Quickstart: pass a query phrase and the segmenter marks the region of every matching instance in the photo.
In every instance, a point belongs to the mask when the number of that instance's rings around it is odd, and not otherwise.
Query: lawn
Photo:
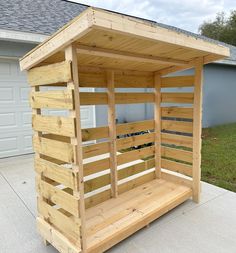
[[[202,180],[207,182],[229,190],[236,192],[236,123],[209,128],[203,129],[202,138]]]

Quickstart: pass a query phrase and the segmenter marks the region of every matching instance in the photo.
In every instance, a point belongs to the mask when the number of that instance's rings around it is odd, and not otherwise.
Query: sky
[[[236,0],[169,0],[72,0],[72,1],[86,4],[107,9],[127,14],[152,20],[174,26],[193,32],[198,33],[199,25],[203,23],[203,21],[214,20],[216,13],[224,11],[227,14],[229,14],[231,10],[236,9]]]

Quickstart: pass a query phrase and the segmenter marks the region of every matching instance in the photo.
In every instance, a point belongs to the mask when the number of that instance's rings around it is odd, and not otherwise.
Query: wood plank
[[[33,139],[33,146],[35,151],[41,154],[54,158],[70,163],[74,161],[74,155],[73,148],[71,144],[58,141],[52,140],[46,138],[34,136]]]
[[[71,169],[68,169],[59,165],[43,159],[35,157],[34,163],[34,167],[37,173],[42,175],[64,185],[65,186],[73,189],[74,187],[74,178],[73,173]]]
[[[109,169],[110,164],[109,159],[110,158],[105,158],[95,161],[84,164],[84,176],[86,176],[103,171],[107,169]]]
[[[177,88],[184,87],[190,87],[194,86],[194,76],[176,76],[172,77],[162,77],[161,80],[161,86],[162,88],[166,88],[179,87]]]
[[[154,114],[155,134],[155,164],[156,164],[155,168],[156,178],[160,178],[161,174],[161,128],[162,124],[161,117],[161,92],[162,80],[161,76],[157,73],[154,73],[154,92],[155,96],[154,109]]]
[[[162,157],[161,161],[162,165],[162,168],[169,170],[186,175],[191,176],[192,176],[192,166],[178,162],[172,161],[167,159],[163,159]]]
[[[161,123],[161,130],[164,131],[172,131],[176,132],[191,133],[193,132],[193,124],[194,123],[185,121],[167,120],[162,120]]]
[[[143,120],[145,121],[140,121],[128,123],[117,124],[116,127],[116,132],[118,136],[128,134],[140,132],[154,129],[154,120]],[[102,127],[90,128],[82,129],[83,141],[86,141],[98,139],[108,138],[108,127],[106,126]]]
[[[129,137],[128,137],[117,139],[117,150],[127,149],[128,148],[137,146],[154,142],[154,138],[155,134],[153,133],[145,133],[147,134],[136,135]]]
[[[172,145],[187,147],[192,148],[193,144],[193,138],[191,137],[180,135],[172,134],[162,133],[161,136],[162,143],[167,144],[174,144]]]
[[[82,147],[83,153],[83,159],[99,155],[106,153],[110,152],[109,151],[109,142],[100,142],[102,143],[92,144],[85,146]]]
[[[72,168],[76,175],[76,189],[72,192],[75,196],[79,195],[80,199],[79,206],[79,212],[81,221],[80,234],[79,238],[82,252],[86,252],[87,247],[86,232],[85,212],[84,191],[84,186],[83,163],[82,139],[81,123],[81,119],[80,96],[79,86],[78,65],[78,61],[75,46],[72,44],[65,49],[65,59],[72,62],[72,72],[73,80],[67,83],[67,88],[70,89],[70,88],[74,90],[73,99],[75,107],[74,111],[70,113],[75,114],[76,134],[76,138],[74,138],[70,141],[75,145],[74,159],[74,163],[72,164]]]
[[[85,205],[86,209],[90,208],[99,204],[111,198],[111,190],[109,189],[104,191],[103,191],[96,194],[88,197],[86,198],[85,199]]]
[[[175,59],[171,59],[166,57],[153,56],[149,55],[145,55],[137,53],[133,53],[109,49],[100,48],[96,47],[90,47],[85,45],[79,44],[77,47],[77,53],[79,54],[83,54],[87,55],[94,56],[106,57],[114,59],[122,59],[127,61],[131,61],[145,63],[149,63],[153,64],[160,63],[167,63],[175,65],[187,65],[188,63],[187,61]]]
[[[38,230],[44,239],[52,245],[58,250],[60,250],[61,253],[81,253],[81,251],[80,246],[78,242],[76,244],[70,240],[68,238],[53,227],[42,219],[41,218],[37,218],[36,221]]]
[[[194,109],[193,114],[194,112],[193,127],[193,200],[198,203],[199,203],[200,199],[200,194],[201,166],[201,143],[202,121],[202,100],[203,78],[203,60],[204,59],[200,58],[196,60],[195,69],[194,91]]]
[[[28,71],[27,75],[28,79],[28,83],[32,86],[45,85],[51,84],[64,83],[70,81],[71,81],[72,76],[71,75],[71,63],[67,61],[62,62],[39,67],[33,68]]]
[[[112,197],[117,197],[118,195],[118,184],[117,163],[117,146],[116,139],[117,135],[116,130],[116,115],[115,100],[114,71],[107,71],[106,73],[107,85],[108,107],[108,122],[109,136],[109,140],[110,146],[109,144],[110,158],[110,173],[111,187],[111,191]]]
[[[36,115],[32,115],[32,126],[34,130],[38,131],[51,133],[53,134],[66,136],[71,137],[75,137],[75,128],[74,119],[72,118],[63,117],[59,116],[52,116]]]
[[[173,183],[178,184],[180,185],[189,187],[191,190],[192,186],[192,179],[190,178],[186,178],[186,176],[181,176],[181,174],[177,174],[179,175],[173,173],[173,172],[166,170],[162,170],[162,176],[161,174],[162,179],[166,180],[170,182],[175,182]]]
[[[123,104],[142,103],[152,103],[154,100],[154,94],[152,93],[144,93],[140,92],[134,93],[126,93],[122,92],[124,93],[115,93],[115,103],[118,104]],[[106,93],[100,92],[95,92],[97,93],[91,92],[81,92],[80,95],[81,105],[100,105],[107,104],[108,102],[108,98]]]
[[[62,109],[73,109],[72,91],[62,90],[50,90],[52,91],[36,92],[31,92],[30,99],[30,103],[32,108],[43,108]]]
[[[38,198],[38,209],[40,214],[57,229],[65,234],[66,236],[74,241],[77,241],[78,236],[80,233],[79,227],[80,229],[81,224],[79,219],[72,216],[66,216],[63,212],[58,209],[55,208]]]
[[[193,102],[193,97],[194,97],[193,93],[180,93],[166,92],[162,92],[161,95],[161,102],[164,103],[175,103],[192,104]]]
[[[192,119],[193,117],[193,108],[181,107],[162,107],[161,110],[162,117],[170,117],[181,118]]]
[[[162,145],[161,152],[162,157],[171,158],[177,160],[184,161],[190,163],[192,163],[193,155],[193,153],[189,151],[173,148],[167,147]]]
[[[79,197],[74,196],[69,193],[68,192],[58,188],[47,182],[46,181],[37,179],[36,182],[36,188],[39,194],[43,197],[50,201],[59,206],[68,212],[77,217],[79,217]]]

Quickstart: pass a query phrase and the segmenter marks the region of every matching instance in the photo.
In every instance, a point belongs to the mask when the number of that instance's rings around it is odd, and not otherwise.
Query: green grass
[[[209,128],[203,129],[202,137],[202,180],[207,182],[229,190],[236,192],[236,123]]]

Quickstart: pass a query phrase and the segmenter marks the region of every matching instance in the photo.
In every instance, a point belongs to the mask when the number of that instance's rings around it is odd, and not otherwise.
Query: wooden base
[[[98,205],[86,210],[86,226],[87,242],[88,248],[87,252],[91,253],[95,253],[103,252],[140,229],[146,226],[151,222],[186,200],[192,196],[192,191],[189,187],[171,182],[161,179],[156,179],[122,194],[115,198],[110,199]],[[64,236],[58,236],[59,233],[53,229],[45,222],[38,218],[39,229],[41,227],[40,231],[43,237],[62,253],[67,253],[69,252],[78,253],[81,251],[75,248]],[[56,233],[57,242],[51,239],[55,236]],[[72,251],[67,250],[72,245]],[[66,246],[62,247],[62,241]],[[59,244],[60,250],[58,247]]]

